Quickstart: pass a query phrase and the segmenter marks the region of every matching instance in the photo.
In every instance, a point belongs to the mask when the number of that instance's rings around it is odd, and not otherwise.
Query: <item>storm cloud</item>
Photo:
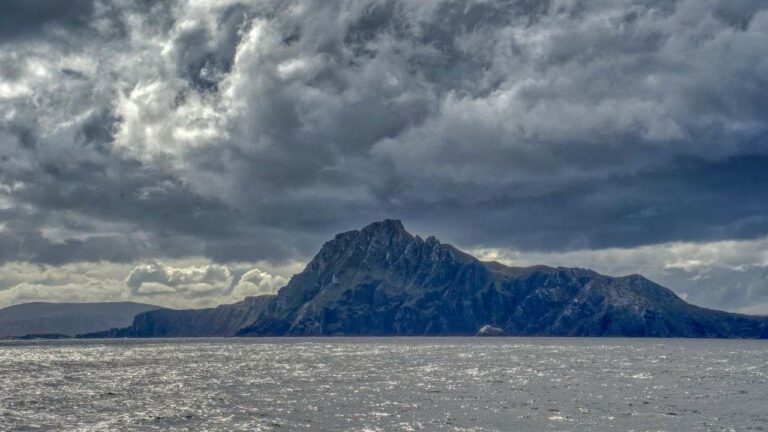
[[[5,2],[0,29],[0,262],[62,267],[79,263],[116,263],[130,269],[197,256],[213,266],[256,261],[277,263],[307,260],[329,236],[386,217],[403,219],[408,228],[470,249],[522,253],[543,258],[618,249],[664,248],[671,244],[709,245],[763,240],[768,234],[768,7],[763,1],[689,0],[667,1],[298,1],[92,1]],[[723,269],[717,287],[745,283],[760,292],[759,279]],[[701,302],[737,309],[768,300],[768,293],[733,304],[714,294]],[[681,293],[694,276],[687,273],[669,283]],[[232,292],[238,284],[238,275],[214,293]]]

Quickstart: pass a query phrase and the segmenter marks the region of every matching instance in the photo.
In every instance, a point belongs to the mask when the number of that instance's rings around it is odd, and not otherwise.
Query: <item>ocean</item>
[[[11,341],[0,343],[0,431],[145,431],[149,430],[266,431],[625,431],[768,431],[768,341],[594,338],[288,338],[224,339]]]

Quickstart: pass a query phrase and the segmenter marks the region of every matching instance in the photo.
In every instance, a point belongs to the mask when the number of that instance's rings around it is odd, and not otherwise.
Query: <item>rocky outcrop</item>
[[[135,338],[231,336],[258,318],[266,305],[270,302],[273,296],[261,296],[257,297],[249,297],[242,301],[234,304],[222,305],[215,308],[180,310],[164,309],[146,312],[136,315],[131,326],[124,328],[114,328],[110,330],[79,335],[78,338]]]
[[[545,267],[510,267],[494,262],[483,262],[433,237],[423,238],[409,234],[398,220],[384,220],[361,229],[340,234],[325,244],[308,265],[274,296],[262,296],[213,309],[180,311],[155,311],[138,315],[130,327],[100,334],[117,337],[218,336],[407,335],[474,335],[484,327],[507,335],[713,337],[768,338],[768,319],[705,309],[688,304],[671,291],[638,275],[608,277],[586,269]]]
[[[671,291],[640,276],[608,277],[589,270],[540,266],[517,268],[481,261],[431,237],[425,239],[409,234],[399,221],[387,220],[372,224],[362,229],[341,234],[325,244],[303,272],[293,277],[255,322],[239,331],[239,335],[473,335],[485,324],[499,329],[508,335],[706,337],[768,338],[768,319],[703,309],[686,303]]]

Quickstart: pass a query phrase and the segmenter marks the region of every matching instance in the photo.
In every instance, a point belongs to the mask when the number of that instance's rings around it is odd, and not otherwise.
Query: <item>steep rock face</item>
[[[492,276],[480,262],[452,248],[444,246],[432,237],[425,240],[407,233],[400,222],[389,220],[372,224],[361,230],[340,234],[325,245],[303,272],[293,277],[287,286],[280,290],[276,299],[263,317],[239,333],[253,335],[387,335],[456,334],[473,333],[485,319],[485,312],[475,304],[483,290],[493,286]]]
[[[688,304],[671,291],[640,276],[609,277],[584,269],[537,266],[521,268],[481,261],[431,237],[425,239],[409,234],[398,220],[385,220],[357,230],[340,234],[325,244],[309,264],[274,296],[263,296],[211,309],[178,311],[164,310],[138,314],[130,327],[88,335],[92,337],[145,337],[323,335],[474,335],[485,326],[496,328],[506,335],[704,337],[733,337],[768,338],[768,318],[742,315],[710,310]]]
[[[640,276],[606,277],[589,270],[545,267],[514,268],[495,263],[482,262],[429,236],[426,240],[408,233],[399,221],[388,220],[370,225],[361,230],[339,234],[325,245],[303,272],[293,277],[253,323],[239,331],[240,335],[474,335],[484,324],[500,328],[507,335],[709,337],[768,337],[768,319],[708,310],[687,304],[671,291]]]

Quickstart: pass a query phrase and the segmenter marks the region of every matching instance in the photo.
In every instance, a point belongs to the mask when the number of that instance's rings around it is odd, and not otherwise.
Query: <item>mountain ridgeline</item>
[[[674,337],[707,337],[768,338],[768,318],[715,311],[688,304],[668,289],[638,275],[608,277],[586,269],[545,267],[509,267],[496,262],[484,262],[432,237],[424,239],[407,232],[398,220],[385,220],[357,230],[340,234],[325,244],[309,264],[275,295],[248,298],[240,303],[199,310],[160,310],[140,313],[129,327],[88,335],[94,337],[269,336],[404,335],[474,335],[479,332],[496,335]]]
[[[58,303],[32,302],[0,309],[0,338],[11,337],[36,338],[37,337],[51,339],[97,331],[105,328],[129,325],[137,314],[145,311],[161,309],[159,306],[129,302],[71,303]]]

